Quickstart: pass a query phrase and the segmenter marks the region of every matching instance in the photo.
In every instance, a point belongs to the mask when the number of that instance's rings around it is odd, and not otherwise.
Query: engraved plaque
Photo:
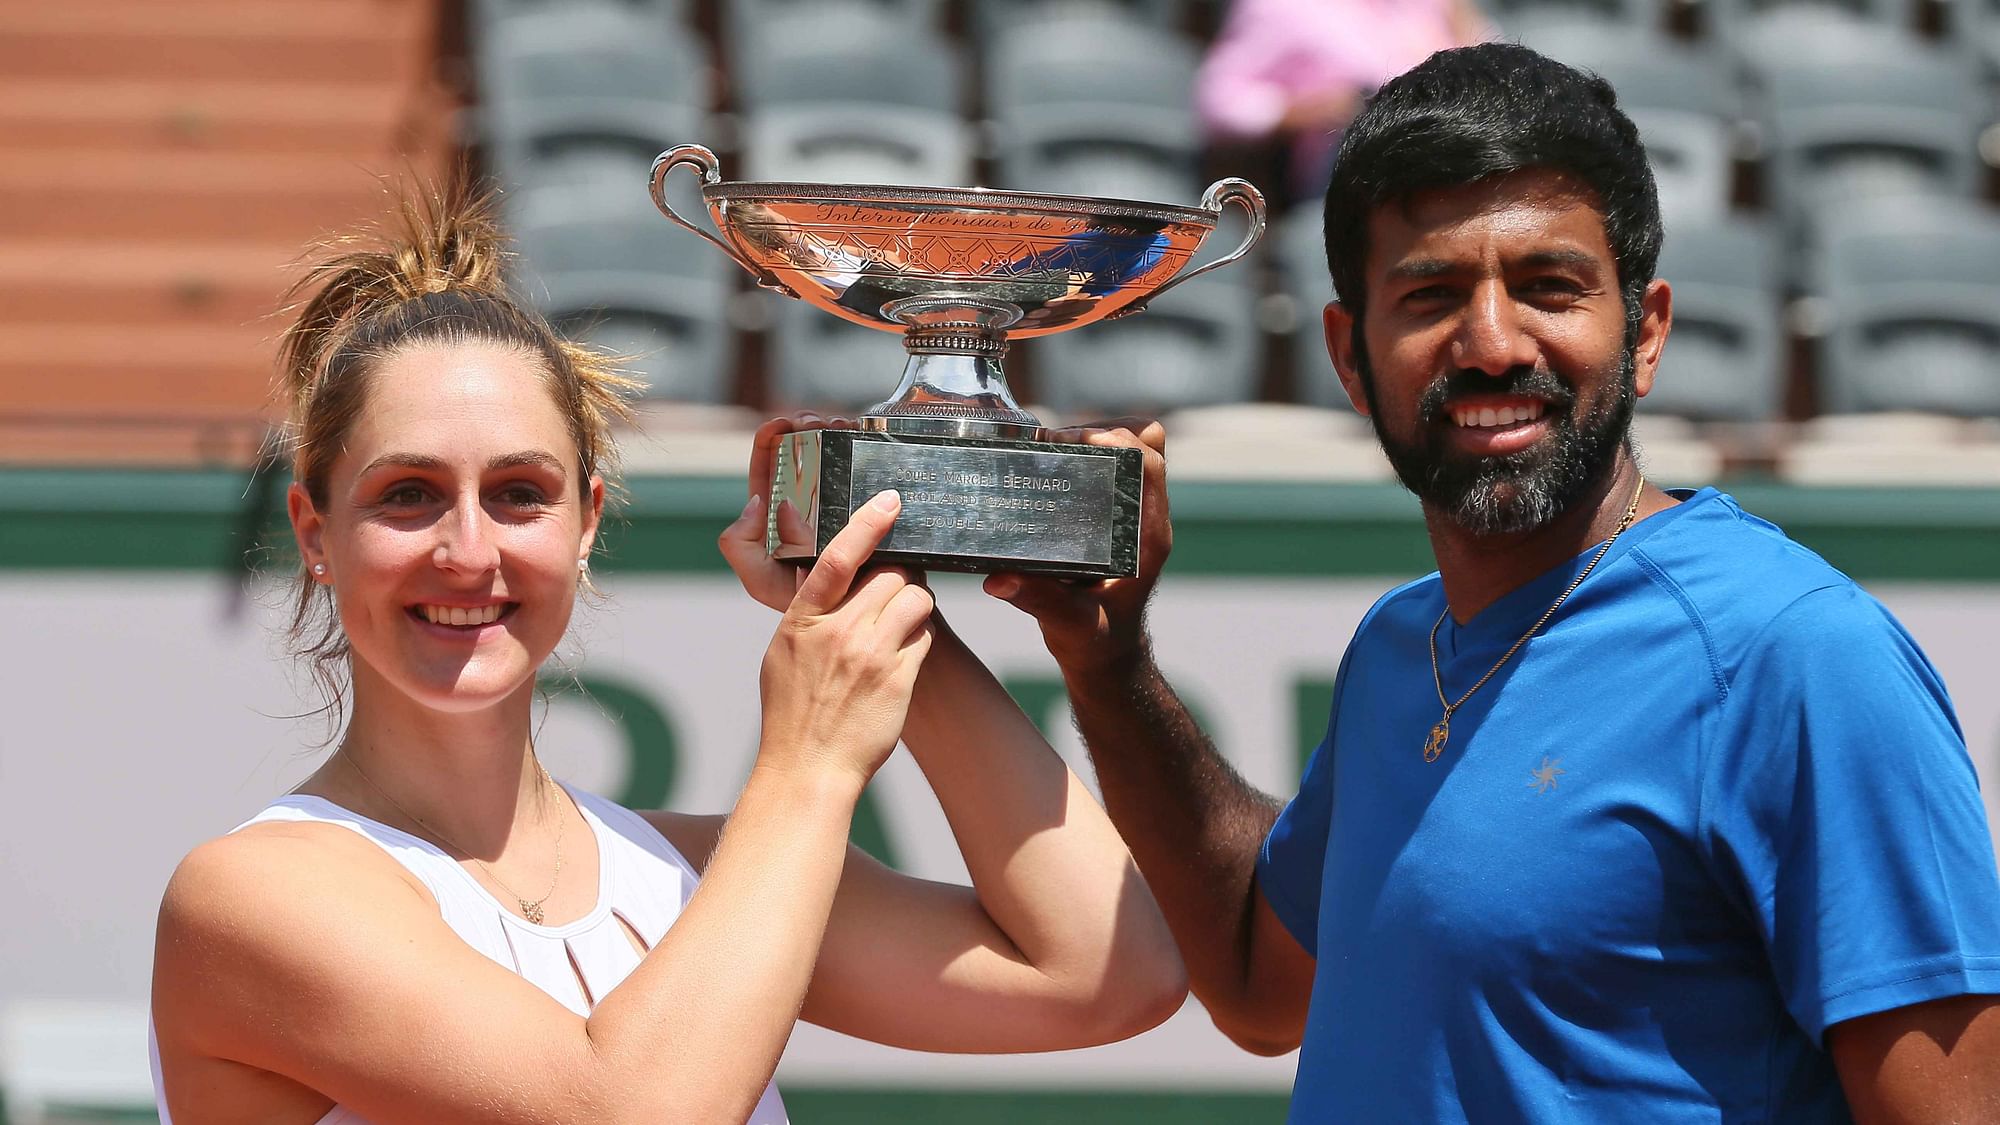
[[[1080,577],[1123,577],[1136,573],[1141,454],[1135,449],[992,439],[970,439],[845,430],[814,430],[788,435],[780,445],[773,505],[768,518],[767,543],[776,557],[803,562],[815,558],[855,511],[881,490],[896,489],[904,500],[897,524],[874,555],[877,560],[935,569],[983,572],[1014,569]]]
[[[884,545],[890,549],[934,553],[946,551],[997,558],[1104,565],[1111,563],[1112,530],[1097,519],[1109,506],[1114,494],[1115,463],[1111,459],[1039,450],[914,446],[901,443],[869,442],[856,446],[849,492],[850,508],[885,489],[896,488],[902,497],[902,512]]]

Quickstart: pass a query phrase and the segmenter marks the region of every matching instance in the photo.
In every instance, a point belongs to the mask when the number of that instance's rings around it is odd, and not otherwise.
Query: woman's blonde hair
[[[285,437],[295,477],[318,509],[328,507],[331,466],[365,407],[372,375],[390,357],[416,347],[472,343],[518,348],[535,356],[578,451],[581,493],[587,498],[593,475],[615,485],[617,454],[611,431],[614,422],[632,418],[628,399],[641,385],[617,372],[616,358],[561,337],[538,312],[516,298],[507,285],[508,240],[495,214],[492,197],[453,187],[402,194],[391,218],[377,227],[321,245],[318,259],[287,294],[287,310],[297,314],[280,339],[279,376],[287,414]],[[293,649],[308,661],[336,717],[343,706],[347,647],[329,591],[301,569],[291,631]]]

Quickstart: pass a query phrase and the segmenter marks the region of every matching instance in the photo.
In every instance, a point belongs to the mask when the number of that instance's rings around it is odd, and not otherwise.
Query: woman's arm
[[[1123,1039],[1161,1023],[1186,999],[1186,972],[1159,908],[1103,809],[979,660],[938,621],[932,654],[918,681],[903,739],[938,796],[972,880],[970,890],[897,877],[876,865],[841,887],[804,1017],[847,1033],[902,1046],[942,1051],[997,1052],[1065,1049]]]
[[[688,908],[637,968],[584,1019],[466,945],[439,918],[435,903],[382,857],[340,852],[329,836],[299,829],[238,834],[202,846],[180,866],[163,903],[156,962],[155,1013],[164,1058],[227,1059],[291,1079],[378,1122],[743,1121],[763,1092],[803,1000],[841,873],[854,803],[903,726],[909,689],[929,645],[930,597],[891,570],[856,579],[859,565],[894,520],[894,505],[860,512],[799,590],[767,654],[763,670],[764,726],[757,763]],[[170,1109],[201,1105],[206,1092],[179,1081],[170,1063],[165,1078]]]
[[[902,737],[940,799],[974,884],[967,888],[901,876],[855,852],[836,898],[804,1018],[870,1040],[936,1051],[989,1052],[1052,1050],[1111,1041],[1145,1030],[1170,1016],[1186,996],[1185,971],[1158,908],[1106,814],[986,668],[940,621],[933,622],[934,646],[917,681]],[[762,506],[756,502],[722,537],[723,551],[752,594],[774,603],[791,581],[790,568],[764,558]],[[756,492],[768,487],[769,451],[781,435],[801,425],[781,418],[760,429],[751,470]]]

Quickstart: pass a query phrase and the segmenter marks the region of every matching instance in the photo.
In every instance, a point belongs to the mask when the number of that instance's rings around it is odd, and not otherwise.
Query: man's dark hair
[[[1384,85],[1346,130],[1326,198],[1324,226],[1328,264],[1339,300],[1354,315],[1356,343],[1366,299],[1365,274],[1370,216],[1378,206],[1407,201],[1419,192],[1468,184],[1532,167],[1566,173],[1593,191],[1602,209],[1607,240],[1615,258],[1630,341],[1640,320],[1639,301],[1655,270],[1662,234],[1655,183],[1635,126],[1618,107],[1610,84],[1517,44],[1491,43],[1442,51]]]

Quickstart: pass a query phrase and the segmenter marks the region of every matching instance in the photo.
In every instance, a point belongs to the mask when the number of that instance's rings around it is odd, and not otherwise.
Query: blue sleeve
[[[1834,1022],[1959,994],[2000,992],[2000,879],[1974,768],[1942,681],[1909,636],[1879,604],[1856,587],[1845,585],[1816,590],[1797,599],[1766,627],[1734,676],[1715,742],[1708,746],[1702,793],[1704,833],[1717,869],[1761,931],[1779,989],[1792,1016],[1817,1042]]]
[[[1306,951],[1318,956],[1317,926],[1333,796],[1333,716],[1338,716],[1346,669],[1345,659],[1336,678],[1328,730],[1306,764],[1298,794],[1284,807],[1260,848],[1256,871],[1258,885],[1287,929]]]

